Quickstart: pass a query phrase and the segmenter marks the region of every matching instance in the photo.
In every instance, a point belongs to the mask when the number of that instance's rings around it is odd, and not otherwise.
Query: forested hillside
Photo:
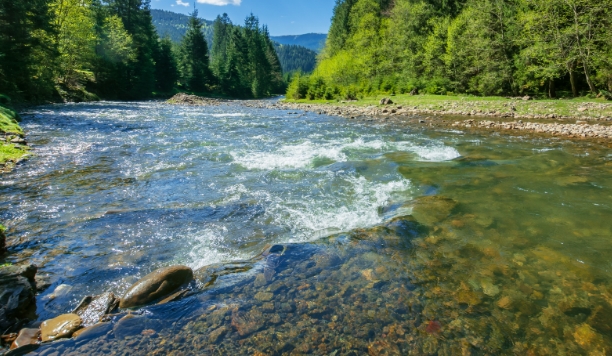
[[[152,20],[157,32],[161,38],[168,37],[175,43],[180,43],[188,28],[189,16],[172,12],[163,10],[151,9]],[[212,22],[201,18],[203,32],[210,47],[212,43],[213,33]]]
[[[301,46],[307,48],[316,52],[320,52],[324,47],[327,36],[326,34],[308,33],[309,34],[298,35],[276,36],[271,36],[272,40],[280,44],[287,45],[294,45]]]
[[[189,18],[184,36],[179,45],[175,45],[168,39],[160,39],[153,24],[148,0],[38,0],[24,1],[0,0],[0,93],[21,101],[64,100],[126,99],[131,100],[151,97],[155,92],[169,93],[178,90],[225,94],[243,97],[259,97],[283,91],[282,70],[265,26],[260,26],[256,17],[252,15],[246,18],[244,26],[234,26],[226,19],[224,32],[215,34],[212,55],[202,31],[204,24],[195,13]]]
[[[288,91],[289,98],[321,98],[344,97],[349,98],[380,92],[400,93],[421,91],[434,94],[463,93],[479,95],[508,95],[531,94],[555,97],[559,95],[576,96],[589,93],[595,95],[612,90],[612,0],[359,0],[337,0],[327,42],[315,75],[295,77]]]
[[[316,51],[321,50],[325,42],[326,35],[316,34],[305,34],[307,35],[289,36],[270,36],[270,39],[278,44],[274,46],[281,63],[284,72],[292,72],[300,70],[305,73],[309,73],[313,70],[316,63]],[[188,16],[167,11],[161,10],[151,10],[153,22],[161,38],[168,36],[175,43],[180,43],[187,30],[187,25],[189,20]],[[212,50],[213,34],[213,22],[205,20],[201,20],[203,24],[202,29],[210,49]],[[283,43],[287,45],[277,45]]]
[[[299,71],[306,73],[309,73],[313,71],[316,65],[316,61],[317,53],[314,51],[301,46],[293,45],[283,45],[276,43],[274,45],[277,53],[284,73],[289,73]]]

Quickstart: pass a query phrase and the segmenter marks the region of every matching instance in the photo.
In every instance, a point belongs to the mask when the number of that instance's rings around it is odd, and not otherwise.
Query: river
[[[237,102],[207,107],[172,106],[159,102],[105,102],[37,107],[24,114],[23,126],[35,155],[0,181],[0,220],[10,227],[11,251],[8,263],[35,263],[51,285],[37,296],[37,316],[40,321],[71,311],[84,296],[111,291],[120,296],[139,278],[160,267],[182,264],[195,269],[248,260],[249,265],[208,284],[198,283],[189,297],[174,303],[140,309],[133,317],[116,316],[88,336],[44,345],[39,354],[250,354],[384,355],[389,354],[604,354],[612,349],[612,150],[600,144],[551,138],[470,133],[355,121],[312,113],[250,108]],[[261,255],[267,247],[281,244],[279,253]]]

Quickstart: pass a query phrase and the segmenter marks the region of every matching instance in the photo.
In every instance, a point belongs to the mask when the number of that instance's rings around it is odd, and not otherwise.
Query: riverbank
[[[10,170],[16,164],[26,157],[28,153],[27,143],[23,131],[19,125],[19,116],[16,111],[11,108],[6,104],[0,103],[0,172]]]
[[[358,101],[342,102],[307,101],[294,101],[288,100],[275,103],[258,104],[285,110],[303,110],[323,114],[340,116],[352,119],[394,121],[467,129],[481,129],[505,132],[512,131],[529,132],[548,135],[575,138],[589,138],[612,139],[612,103],[600,99],[588,101],[583,99],[567,100],[533,100],[529,97],[519,98],[480,98],[455,96],[411,95],[400,95],[392,97],[373,97]]]

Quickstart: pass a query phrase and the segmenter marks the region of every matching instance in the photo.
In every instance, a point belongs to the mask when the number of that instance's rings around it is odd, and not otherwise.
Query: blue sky
[[[309,33],[327,33],[329,28],[335,0],[209,0],[197,0],[197,7],[200,17],[211,20],[215,18],[218,14],[227,13],[235,24],[242,24],[246,16],[251,12],[258,16],[261,24],[267,24],[272,36],[287,35],[293,35]],[[155,9],[162,9],[184,14],[188,14],[193,10],[194,0],[151,0],[151,7]]]

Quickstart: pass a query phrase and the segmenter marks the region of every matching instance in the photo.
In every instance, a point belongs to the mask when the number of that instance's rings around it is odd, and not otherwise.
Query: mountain
[[[317,53],[310,49],[296,45],[286,45],[275,42],[274,45],[275,49],[280,61],[282,69],[284,73],[289,73],[298,71],[298,70],[304,73],[309,73],[313,71],[316,65],[316,61]]]
[[[305,73],[311,73],[316,64],[316,54],[323,48],[327,35],[323,34],[311,34],[291,36],[270,36],[271,40],[275,43],[275,48],[282,66],[283,72],[287,73],[299,70]],[[160,37],[169,36],[174,43],[180,43],[187,29],[189,16],[168,11],[162,10],[152,9],[151,14],[153,19],[153,23]],[[212,47],[213,29],[213,21],[203,20],[204,24],[203,29],[210,51]]]
[[[324,48],[327,34],[308,33],[308,34],[299,35],[277,36],[271,36],[271,39],[274,41],[284,45],[296,45],[308,48],[318,53]]]
[[[187,30],[187,26],[190,16],[163,10],[152,9],[151,12],[153,23],[158,33],[161,38],[168,36],[173,42],[177,43],[181,42],[182,38]],[[210,48],[212,42],[212,36],[213,32],[212,21],[202,19],[204,25],[203,31]]]

